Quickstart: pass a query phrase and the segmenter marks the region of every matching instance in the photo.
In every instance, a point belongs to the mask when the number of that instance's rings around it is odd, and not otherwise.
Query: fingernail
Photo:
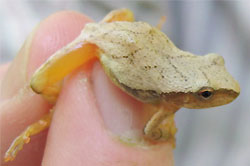
[[[96,97],[98,105],[107,128],[113,133],[119,137],[123,139],[131,141],[137,143],[141,140],[143,132],[142,132],[145,124],[149,117],[148,112],[144,112],[144,105],[140,102],[128,95],[112,83],[106,75],[98,62],[94,65],[92,77],[94,90]]]
[[[13,61],[10,65],[2,81],[2,83],[0,89],[0,99],[5,100],[3,99],[8,99],[14,96],[18,93],[19,90],[23,88],[26,83],[27,85],[27,68],[29,60],[29,56],[32,40],[37,28],[36,27],[28,37],[21,48],[17,55]]]

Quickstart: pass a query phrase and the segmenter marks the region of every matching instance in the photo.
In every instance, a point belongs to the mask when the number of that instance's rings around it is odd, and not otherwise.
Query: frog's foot
[[[162,29],[162,27],[166,21],[166,16],[162,16],[159,21],[156,27],[160,30]]]
[[[144,129],[144,132],[145,136],[151,140],[156,141],[166,141],[170,142],[175,148],[175,134],[177,130],[175,126],[174,115],[175,115],[174,113],[170,113],[164,110],[161,110],[156,113],[153,116],[147,123]]]
[[[174,119],[175,115],[174,113],[172,114],[167,116],[165,120],[159,125],[158,129],[161,130],[162,134],[162,137],[159,139],[162,141],[167,141],[171,143],[174,148],[175,146],[175,135],[177,131],[177,130]]]
[[[6,162],[14,160],[18,152],[22,149],[24,144],[26,144],[30,142],[30,136],[37,134],[46,129],[50,126],[51,121],[53,113],[53,111],[49,111],[51,112],[45,115],[38,121],[34,123],[27,127],[25,131],[14,140],[9,148],[5,154],[4,161]]]
[[[109,13],[105,16],[101,22],[107,22],[122,21],[127,21],[132,22],[134,21],[134,17],[133,12],[128,9],[125,8],[123,9],[114,10]]]

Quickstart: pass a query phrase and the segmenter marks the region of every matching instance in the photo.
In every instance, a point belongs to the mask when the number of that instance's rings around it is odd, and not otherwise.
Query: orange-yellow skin
[[[49,78],[44,86],[47,88],[41,93],[43,94],[52,96],[55,95],[57,93],[50,89],[51,85],[55,84],[59,81],[63,80],[63,78],[74,70],[78,67],[89,62],[89,61],[93,59],[98,58],[98,48],[95,44],[91,44],[81,43],[83,44],[76,49],[71,51],[71,49],[67,55],[66,55],[55,58],[47,66],[46,71],[43,75],[48,75],[45,77]],[[109,13],[101,22],[105,22],[122,21],[134,21],[134,17],[132,12],[127,9],[122,9],[118,10],[115,10]],[[31,82],[31,86],[32,88],[32,84]],[[63,63],[63,68],[62,66]]]
[[[98,48],[96,45],[90,44],[82,44],[81,47],[69,52],[66,56],[57,57],[57,58],[52,60],[46,67],[45,65],[45,71],[40,74],[39,73],[39,78],[46,78],[46,82],[45,83],[44,81],[42,86],[45,88],[41,91],[37,91],[35,86],[33,87],[34,82],[39,82],[36,80],[31,79],[31,87],[35,92],[43,95],[45,99],[47,99],[49,102],[54,104],[56,102],[58,94],[59,94],[61,86],[61,82],[64,78],[64,77],[70,73],[78,67],[91,61],[98,58],[97,54],[98,52]],[[32,77],[35,78],[37,77]]]
[[[40,67],[37,71],[33,76],[31,80],[31,88],[37,93],[41,94],[51,103],[55,103],[59,92],[60,92],[60,83],[66,75],[70,74],[74,70],[80,66],[87,63],[91,60],[98,57],[98,48],[96,45],[88,43],[81,43],[75,48],[71,48],[69,45],[69,49],[66,48],[62,54],[58,54],[48,59],[46,63]],[[119,10],[115,10],[109,13],[101,22],[125,21],[130,21],[130,22],[134,21],[134,17],[132,12],[127,9],[121,9]]]
[[[35,73],[31,80],[31,87],[35,92],[40,94],[51,103],[55,103],[61,87],[61,83],[65,76],[69,74],[74,70],[79,67],[93,60],[98,59],[98,48],[95,44],[90,44],[82,43],[80,46],[72,50],[68,50],[68,52],[66,55],[54,57],[51,61],[48,60],[42,67],[37,70],[38,72]],[[6,162],[14,160],[18,152],[22,149],[24,144],[30,142],[30,136],[37,134],[46,129],[50,126],[51,119],[53,114],[53,109],[51,112],[44,116],[37,122],[27,127],[25,131],[18,136],[12,143],[5,155],[4,160]],[[122,9],[118,10],[115,10],[109,13],[101,22],[124,21],[134,21],[133,13],[127,9]],[[36,85],[42,86],[42,91],[37,91]],[[42,79],[42,81],[39,80]]]

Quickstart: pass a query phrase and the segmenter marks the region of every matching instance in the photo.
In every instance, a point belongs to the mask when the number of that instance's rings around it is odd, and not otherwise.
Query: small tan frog
[[[144,22],[134,22],[133,13],[127,9],[121,9],[110,12],[100,23],[90,23],[85,26],[81,33],[74,41],[58,51],[52,56],[36,71],[31,80],[31,88],[37,93],[42,94],[50,103],[55,103],[61,87],[63,78],[76,68],[94,59],[99,59],[106,73],[115,85],[141,102],[149,104],[154,108],[158,110],[147,123],[143,129],[145,137],[149,140],[158,141],[164,141],[173,140],[176,132],[174,117],[175,112],[182,107],[191,108],[204,108],[213,107],[226,104],[231,102],[240,94],[240,86],[226,70],[223,58],[215,54],[208,54],[204,56],[197,56],[191,53],[178,49],[162,31]],[[29,142],[30,136],[35,134],[48,127],[53,113],[51,112],[36,123],[28,127],[13,143],[6,153],[5,161],[13,160],[23,144]]]

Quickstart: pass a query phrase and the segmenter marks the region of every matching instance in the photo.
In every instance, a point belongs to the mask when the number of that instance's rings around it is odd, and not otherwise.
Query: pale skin
[[[171,41],[167,38],[155,28],[150,28],[153,30],[151,34],[154,39],[153,43],[144,39],[148,25],[143,23],[101,24],[103,22],[107,22],[120,21],[133,21],[130,11],[119,10],[112,13],[103,19],[100,24],[93,25],[98,27],[99,25],[104,32],[99,33],[107,34],[108,31],[105,31],[106,25],[108,30],[111,26],[112,33],[118,31],[121,26],[125,32],[125,36],[130,35],[134,36],[139,47],[141,37],[144,44],[157,50],[158,45],[157,40],[163,44],[162,50],[166,51],[163,55],[170,55],[171,59],[182,58],[178,62],[183,60],[185,64],[190,62],[194,67],[189,69],[198,74],[193,78],[182,72],[183,63],[180,68],[174,59],[172,62],[165,61],[162,65],[165,66],[170,63],[170,67],[165,73],[161,71],[161,76],[162,80],[158,80],[156,85],[148,84],[148,81],[143,82],[143,78],[149,78],[154,81],[155,74],[161,66],[161,64],[147,64],[148,67],[156,66],[151,77],[149,72],[142,71],[138,64],[133,68],[135,73],[143,76],[140,83],[130,82],[130,79],[135,80],[129,76],[120,74],[118,69],[113,65],[109,65],[115,62],[125,67],[121,69],[127,73],[134,73],[129,71],[128,63],[116,61],[117,58],[109,59],[114,55],[118,55],[123,57],[127,57],[131,50],[128,45],[122,46],[129,51],[118,52],[107,50],[110,45],[107,48],[105,45],[108,40],[103,44],[99,42],[105,39],[101,37],[91,38],[91,27],[86,28],[85,34],[90,35],[90,38],[85,40],[77,39],[60,51],[56,53],[51,59],[36,72],[32,79],[31,84],[32,89],[36,92],[43,95],[50,103],[55,103],[62,84],[57,82],[61,80],[68,74],[80,65],[88,63],[99,58],[105,70],[110,79],[120,88],[143,103],[150,104],[155,112],[145,126],[144,130],[145,139],[150,141],[157,142],[161,141],[174,143],[174,137],[176,130],[174,123],[174,114],[180,107],[197,108],[204,108],[226,104],[230,102],[238,96],[239,92],[239,84],[225,71],[224,64],[219,56],[213,54],[205,56],[204,60],[190,53],[182,51],[175,47]],[[50,116],[48,116],[34,125],[39,128],[33,129],[33,127],[28,128],[25,133],[18,137],[7,153],[6,157],[6,161],[11,160],[15,157],[17,151],[16,148],[29,141],[29,136],[35,134],[40,130],[47,128],[50,122]],[[202,69],[201,63],[205,63],[205,66],[213,65],[211,71],[216,70],[222,70],[219,76],[211,76],[210,73]],[[174,77],[173,82],[177,87],[165,86],[169,75],[176,75],[177,72],[182,78]],[[134,25],[143,36],[136,37],[137,31],[132,33]],[[193,79],[197,80],[197,76],[201,83],[195,86],[192,82]],[[60,70],[60,63],[68,66],[64,70]],[[152,49],[149,49],[141,55],[149,54]],[[120,50],[114,41],[113,47]],[[122,42],[125,38],[119,39],[118,37],[117,42]],[[204,77],[198,77],[201,70]],[[140,59],[140,53],[134,56]],[[175,70],[171,73],[171,64]],[[222,78],[218,81],[213,81],[218,79],[217,77]],[[185,78],[184,85],[181,80]],[[97,29],[94,34],[99,34]],[[144,52],[143,48],[137,47]],[[168,41],[165,45],[163,41]],[[80,57],[78,52],[82,53]],[[193,65],[197,62],[197,66]],[[177,88],[179,84],[181,88]],[[128,26],[128,32],[126,29]],[[160,54],[158,57],[162,57]]]
[[[79,13],[66,11],[54,14],[41,22],[37,27],[29,45],[25,44],[28,50],[22,48],[19,52],[17,57],[10,64],[0,65],[0,70],[1,98],[0,102],[1,150],[1,166],[32,166],[37,165],[56,166],[79,165],[79,163],[83,163],[87,165],[132,165],[136,163],[140,165],[165,165],[173,166],[173,150],[171,144],[166,144],[152,148],[144,149],[140,149],[119,143],[111,136],[106,134],[106,130],[119,134],[118,131],[127,130],[132,127],[142,129],[144,124],[139,125],[130,123],[124,119],[124,114],[120,113],[116,114],[111,113],[115,100],[116,106],[120,110],[124,109],[131,114],[133,119],[141,120],[142,115],[137,112],[142,105],[121,91],[109,81],[98,62],[92,67],[96,70],[94,73],[83,68],[81,68],[74,72],[63,88],[57,103],[54,116],[48,134],[46,130],[31,138],[30,143],[25,145],[23,149],[12,162],[4,163],[3,159],[4,154],[13,140],[29,125],[39,120],[42,116],[48,112],[51,107],[48,102],[31,90],[23,91],[29,82],[32,75],[37,68],[50,56],[57,50],[66,45],[78,36],[85,24],[91,20]],[[102,121],[112,122],[113,118],[119,120],[119,128],[110,128],[115,125],[111,124],[105,128]],[[91,76],[96,83],[101,82],[103,83],[93,85],[93,82],[82,82],[83,78]],[[108,95],[100,96],[100,89],[107,90]],[[47,36],[50,36],[51,41],[47,42]],[[103,107],[102,104],[107,104],[107,107]],[[93,86],[98,90],[94,91]],[[97,102],[102,106],[97,106]],[[99,134],[91,134],[91,132],[97,133]],[[93,156],[103,156],[97,158]],[[86,93],[78,93],[84,91]],[[67,29],[67,34],[64,33]],[[85,106],[88,102],[88,107]]]

